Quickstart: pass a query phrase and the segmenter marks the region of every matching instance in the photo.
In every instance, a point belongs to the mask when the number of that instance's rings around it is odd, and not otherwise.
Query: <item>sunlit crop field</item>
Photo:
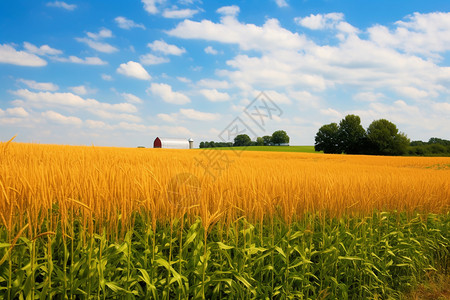
[[[44,292],[54,296],[81,297],[88,295],[102,297],[132,296],[162,298],[258,297],[263,296],[283,299],[287,297],[314,298],[326,295],[357,297],[372,297],[391,294],[395,287],[381,287],[388,281],[401,280],[394,275],[420,274],[448,261],[450,190],[450,158],[388,157],[313,154],[307,153],[245,152],[199,150],[139,149],[0,143],[0,254],[3,258],[0,267],[0,292],[6,298],[32,296],[41,299]],[[432,248],[439,252],[438,259],[433,254],[413,266],[412,257],[426,253]],[[353,284],[345,285],[346,280],[354,280],[358,267],[369,270],[361,275],[358,288]],[[318,254],[328,249],[334,258],[332,263]],[[422,233],[437,245],[421,245]],[[405,237],[405,248],[389,249]],[[385,270],[375,263],[376,257],[383,262]],[[405,281],[406,288],[418,275]],[[344,265],[354,271],[338,271]],[[374,239],[370,243],[361,238]],[[405,270],[400,267],[410,264]],[[103,261],[109,255],[109,262]]]

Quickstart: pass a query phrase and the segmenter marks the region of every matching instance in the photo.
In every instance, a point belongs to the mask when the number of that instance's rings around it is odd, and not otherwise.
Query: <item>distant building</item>
[[[178,149],[192,149],[193,147],[193,139],[184,139],[164,138],[157,137],[154,141],[153,148],[157,148]]]

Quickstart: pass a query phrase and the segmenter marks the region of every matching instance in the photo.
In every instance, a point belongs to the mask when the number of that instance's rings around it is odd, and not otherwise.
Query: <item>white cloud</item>
[[[163,121],[173,123],[177,121],[176,117],[172,115],[161,113],[156,116],[161,119]]]
[[[200,93],[201,94],[210,101],[214,102],[218,102],[227,101],[231,99],[229,94],[224,92],[220,92],[216,89],[203,89],[199,91]]]
[[[152,50],[156,52],[160,52],[167,55],[177,55],[177,56],[181,55],[187,51],[183,48],[180,48],[175,45],[167,44],[165,41],[161,40],[156,40],[152,43],[147,44]]]
[[[26,89],[20,89],[22,90],[13,91],[12,93],[29,105],[40,108],[49,106],[56,107],[60,107],[80,109],[85,109],[89,111],[107,111],[125,113],[133,113],[137,112],[137,108],[133,105],[129,103],[124,103],[112,104],[98,101],[94,99],[84,99],[81,97],[72,93],[33,92]],[[17,101],[15,103],[20,104]]]
[[[109,125],[102,121],[94,120],[87,120],[86,119],[85,124],[88,128],[95,129],[113,129],[113,127]]]
[[[55,7],[64,9],[70,11],[72,11],[76,9],[77,5],[73,4],[69,4],[65,2],[61,1],[55,1],[51,2],[48,2],[46,5],[49,7]]]
[[[204,121],[211,121],[216,120],[220,118],[220,115],[218,114],[202,112],[192,109],[180,109],[180,114],[188,118],[188,119]]]
[[[16,107],[14,108],[9,108],[5,111],[7,115],[18,117],[25,117],[29,116],[29,113],[22,107]]]
[[[361,92],[354,95],[353,98],[354,99],[358,101],[365,101],[372,102],[379,101],[385,98],[386,97],[383,93],[367,92]]]
[[[192,81],[191,79],[184,77],[177,77],[177,78],[180,82],[187,83],[191,83]]]
[[[113,79],[111,75],[105,74],[101,74],[101,78],[106,81],[112,81]]]
[[[24,47],[28,52],[39,55],[58,55],[63,53],[61,50],[55,49],[47,45],[43,45],[40,47],[38,47],[28,42],[24,42]]]
[[[203,87],[211,89],[227,89],[231,87],[229,82],[224,80],[206,79],[202,79],[197,82],[197,85]]]
[[[101,42],[96,41],[88,38],[74,38],[79,42],[81,42],[86,44],[91,48],[100,52],[107,53],[111,53],[116,52],[119,50],[117,48],[107,43]]]
[[[334,119],[338,119],[342,117],[343,116],[340,112],[336,110],[331,108],[326,108],[328,109],[320,109],[320,113],[323,115],[331,117]]]
[[[89,57],[81,58],[74,56],[69,56],[68,58],[56,57],[52,58],[53,60],[61,62],[65,62],[81,64],[90,65],[105,65],[108,63],[104,61],[97,57]]]
[[[253,24],[243,24],[239,22],[232,16],[226,16],[221,19],[220,23],[214,23],[208,20],[203,20],[199,22],[188,20],[181,22],[173,29],[166,32],[170,35],[186,39],[197,39],[215,41],[230,44],[238,44],[242,50],[271,51],[278,49],[301,49],[305,47],[307,42],[305,37],[285,29],[281,27],[278,20],[274,19],[268,19],[261,28]]]
[[[148,127],[142,124],[133,123],[125,122],[120,122],[117,127],[121,129],[123,129],[131,131],[144,132],[148,130]]]
[[[448,116],[450,113],[450,103],[444,102],[435,102],[437,103],[433,103],[432,106],[435,111],[441,113],[443,113]]]
[[[168,135],[173,136],[178,136],[191,137],[195,136],[190,130],[184,127],[180,126],[173,126],[175,127],[167,126],[161,126],[161,130]]]
[[[408,98],[415,99],[427,98],[437,96],[437,93],[431,93],[424,90],[421,90],[415,87],[411,86],[399,86],[394,88],[399,95],[403,96]]]
[[[152,83],[148,91],[155,95],[159,97],[164,101],[168,103],[176,104],[180,105],[188,103],[192,102],[191,101],[187,96],[179,92],[173,91],[171,86],[167,84],[161,83]]]
[[[150,54],[146,54],[139,57],[140,61],[143,65],[154,65],[158,64],[167,63],[171,60],[170,59],[166,57],[160,57],[149,53]]]
[[[97,33],[95,33],[87,32],[87,36],[92,39],[97,40],[105,38],[109,38],[112,37],[112,31],[108,29],[104,28],[103,28]]]
[[[161,4],[165,2],[165,0],[141,0],[144,5],[144,8],[148,13],[153,14],[157,14],[159,11],[158,7],[157,9],[157,5]]]
[[[265,90],[264,92],[269,98],[270,99],[277,104],[291,104],[291,101],[287,95],[283,93],[278,92],[274,90]],[[258,94],[258,91],[255,91],[255,94]]]
[[[228,16],[237,16],[239,13],[240,9],[239,7],[235,5],[230,5],[232,6],[224,6],[219,8],[216,12],[223,15]]]
[[[91,48],[100,52],[107,53],[111,53],[116,52],[119,50],[117,48],[105,42],[103,42],[99,41],[99,40],[112,37],[112,33],[110,29],[103,28],[97,33],[87,32],[88,37],[80,38],[75,38],[75,40],[79,42],[84,43],[90,47]]]
[[[83,123],[81,119],[77,117],[71,116],[65,116],[52,110],[44,112],[41,115],[47,119],[51,121],[59,124],[70,125],[74,125],[79,126]]]
[[[142,65],[138,63],[133,61],[129,61],[129,62],[121,64],[117,70],[118,73],[129,77],[132,77],[143,80],[149,80],[152,78],[151,77],[148,73],[142,66]]]
[[[28,66],[35,67],[46,66],[47,62],[43,59],[34,54],[29,53],[24,51],[18,51],[10,45],[6,44],[0,44],[0,63],[15,64],[13,65]]]
[[[327,29],[334,28],[338,23],[344,19],[344,15],[341,13],[330,13],[326,14],[315,14],[317,15],[312,14],[308,17],[300,18],[302,17],[295,18],[295,22],[300,25],[307,28],[315,30]]]
[[[167,18],[171,18],[182,19],[190,18],[196,14],[197,12],[198,14],[198,10],[190,9],[165,9],[163,13],[163,17]]]
[[[54,91],[58,90],[59,87],[55,84],[48,82],[37,82],[33,80],[18,79],[18,82],[24,83],[27,86],[32,89],[38,90],[49,91]]]
[[[132,114],[124,113],[117,113],[104,110],[90,110],[91,113],[98,116],[103,119],[120,120],[126,121],[129,122],[141,122],[142,120],[140,117]]]
[[[134,22],[134,21],[121,16],[119,16],[114,19],[117,24],[120,28],[128,30],[134,28],[138,28],[145,29],[145,26],[142,24],[138,24]]]
[[[218,53],[218,51],[216,50],[211,46],[208,46],[204,49],[205,53],[215,55],[219,54]]]
[[[275,0],[276,3],[278,7],[287,7],[289,6],[286,0]]]
[[[396,28],[392,31],[385,26],[376,25],[368,29],[370,39],[380,46],[385,47],[391,47],[403,51],[407,53],[424,55],[432,58],[439,57],[438,53],[441,53],[450,50],[450,12],[437,12],[421,14],[416,12],[412,15],[407,16],[404,21],[395,22]]]
[[[144,102],[142,99],[132,94],[128,93],[121,93],[121,94],[127,102],[136,104],[140,104]]]
[[[70,87],[69,89],[76,94],[81,95],[86,95],[88,92],[87,88],[83,85],[79,85],[81,86]]]

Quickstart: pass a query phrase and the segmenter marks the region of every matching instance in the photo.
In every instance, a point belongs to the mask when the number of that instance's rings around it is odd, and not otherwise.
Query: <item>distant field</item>
[[[314,151],[314,146],[249,146],[247,147],[220,147],[214,148],[212,149],[225,150],[238,150],[255,151],[262,151],[283,152],[293,152],[314,153],[323,153]]]

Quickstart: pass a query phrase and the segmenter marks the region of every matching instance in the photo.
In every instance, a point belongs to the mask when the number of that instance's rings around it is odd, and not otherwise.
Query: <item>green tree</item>
[[[367,130],[367,138],[369,142],[373,149],[374,154],[389,155],[401,155],[405,154],[410,143],[410,141],[404,133],[399,132],[396,125],[389,121],[385,119],[380,119],[372,122],[369,126]]]
[[[264,144],[264,139],[261,137],[257,137],[256,141],[256,145],[259,146],[263,146]]]
[[[269,136],[263,136],[262,139],[263,137],[264,144],[265,146],[269,146],[271,143],[271,138],[273,137]]]
[[[205,148],[205,142],[201,141],[203,142],[200,142],[199,147],[201,148]]]
[[[249,146],[251,144],[251,140],[249,136],[246,134],[240,134],[235,137],[233,146]]]
[[[360,117],[355,115],[348,115],[340,121],[339,126],[338,135],[339,143],[339,147],[342,152],[349,154],[358,154],[363,152],[364,143],[366,135],[364,128],[362,127]]]
[[[315,151],[322,151],[325,153],[341,153],[338,133],[340,129],[336,123],[332,123],[330,124],[324,125],[320,128],[315,137]]]
[[[284,130],[277,130],[279,131],[275,131],[272,135],[271,142],[276,145],[287,143],[289,143],[290,138]]]

